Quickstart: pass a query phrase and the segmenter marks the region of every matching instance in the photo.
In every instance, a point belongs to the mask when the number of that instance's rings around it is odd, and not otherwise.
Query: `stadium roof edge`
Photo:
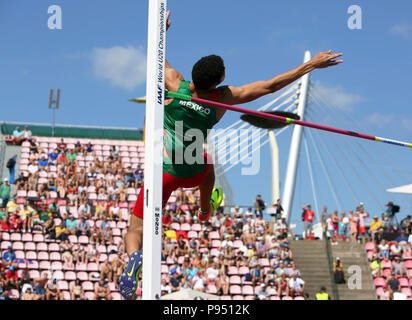
[[[101,126],[68,125],[68,124],[55,124],[55,137],[62,137],[85,138],[104,139],[127,140],[143,140],[143,131],[136,128],[109,127]],[[35,136],[52,136],[52,128],[51,124],[26,122],[6,121],[0,121],[1,132],[5,135],[11,135],[17,125],[18,126],[23,127],[27,125]]]

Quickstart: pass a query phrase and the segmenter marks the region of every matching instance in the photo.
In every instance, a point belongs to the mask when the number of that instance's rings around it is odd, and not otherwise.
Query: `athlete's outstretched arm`
[[[171,67],[168,61],[166,59],[165,66],[166,70],[165,71],[165,85],[166,89],[170,91],[177,92],[181,81],[184,80],[183,76],[176,70],[172,68]],[[167,18],[166,27],[167,31],[169,29],[171,24],[170,15],[170,11],[167,12]]]
[[[333,60],[342,56],[342,53],[332,54],[332,49],[331,51],[318,53],[314,58],[294,69],[276,76],[266,81],[259,81],[247,84],[239,87],[229,86],[220,88],[221,92],[221,102],[232,105],[240,104],[250,102],[268,94],[273,93],[283,88],[302,77],[304,75],[316,69],[326,68],[332,66],[337,65],[343,62],[343,60]]]

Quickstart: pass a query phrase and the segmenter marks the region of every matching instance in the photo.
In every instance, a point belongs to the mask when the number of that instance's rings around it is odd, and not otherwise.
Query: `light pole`
[[[52,109],[52,137],[54,137],[55,131],[55,110],[59,109],[60,95],[61,90],[60,89],[57,89],[57,95],[55,100],[54,97],[54,89],[51,89],[50,92],[49,105],[49,109]]]
[[[244,121],[255,127],[268,130],[268,134],[271,148],[272,164],[272,205],[276,203],[279,198],[280,200],[280,184],[279,161],[279,157],[278,146],[274,130],[282,128],[290,124],[285,123],[249,115],[244,114],[240,117]],[[297,114],[283,111],[270,111],[265,113],[289,118],[299,120],[300,118]]]

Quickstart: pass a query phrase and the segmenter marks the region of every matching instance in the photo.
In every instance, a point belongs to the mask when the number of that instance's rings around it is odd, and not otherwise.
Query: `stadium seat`
[[[232,276],[230,276],[229,281],[229,283],[235,285],[239,285],[241,284],[241,280],[240,276],[234,275]]]
[[[384,278],[378,277],[380,278],[375,278],[374,281],[375,286],[377,287],[381,287],[385,286],[385,282]]]
[[[25,259],[25,254],[23,250],[19,250],[12,248],[15,250],[15,254],[17,259]]]
[[[50,259],[52,261],[59,261],[61,260],[61,256],[59,252],[50,252],[49,260]]]
[[[38,254],[38,260],[49,260],[49,253],[45,251],[40,251]]]
[[[242,293],[241,287],[238,285],[231,285],[229,289],[230,294],[233,295],[241,295]],[[234,298],[234,300],[238,300],[236,299]]]
[[[58,244],[56,243],[50,243],[48,246],[48,250],[54,252],[60,252],[60,248]]]
[[[371,242],[369,242],[365,244],[365,248],[367,251],[372,250],[376,249],[375,248],[375,243]]]
[[[34,251],[26,251],[25,258],[25,259],[30,260],[37,260],[37,253]],[[32,249],[30,250],[35,250],[33,249]]]
[[[12,242],[12,246],[13,250],[24,250],[24,246],[23,242],[19,241],[15,241],[17,242]]]
[[[42,260],[44,261],[40,261],[39,268],[41,270],[49,270],[51,266],[50,262],[47,260]]]
[[[229,277],[231,275],[236,275],[240,274],[238,272],[238,268],[234,266],[230,266],[228,269],[228,273]]]
[[[20,233],[14,232],[15,233],[11,233],[10,240],[13,242],[17,241],[21,241],[22,240],[21,235]]]
[[[24,250],[27,251],[35,251],[36,249],[36,244],[33,242],[26,242],[24,245]]]
[[[232,298],[232,300],[240,300],[240,301],[244,300],[244,296],[242,295],[234,295]]]
[[[80,271],[76,273],[77,277],[80,281],[86,281],[88,280],[88,276],[87,272],[83,271]]]
[[[91,263],[89,262],[87,266],[87,271],[91,272],[94,271],[99,271],[98,267],[96,263]]]
[[[43,234],[39,234],[37,233],[33,235],[33,241],[36,242],[43,242],[44,240],[44,238]]]

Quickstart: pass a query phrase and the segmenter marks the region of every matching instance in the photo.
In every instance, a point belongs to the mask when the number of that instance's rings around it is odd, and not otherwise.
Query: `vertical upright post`
[[[294,126],[291,142],[288,162],[286,174],[285,183],[283,191],[282,205],[284,209],[284,216],[289,224],[290,221],[295,187],[297,168],[298,163],[302,132],[303,128],[302,126]],[[301,83],[299,101],[297,113],[300,117],[300,120],[304,121],[304,118],[307,101],[307,96],[309,84],[309,74],[302,76]],[[304,62],[310,61],[311,55],[309,51],[305,51]]]
[[[268,134],[270,143],[272,159],[272,205],[275,204],[280,197],[280,189],[279,168],[279,150],[274,130],[268,130]]]
[[[166,29],[166,0],[149,0],[148,23],[147,75],[146,86],[146,110],[145,151],[145,188],[140,192],[144,192],[144,212],[143,235],[143,284],[142,299],[147,300],[160,299],[161,291],[161,257],[162,223],[161,219],[162,213],[162,184],[163,142],[164,99],[165,83],[164,75],[165,69]]]

